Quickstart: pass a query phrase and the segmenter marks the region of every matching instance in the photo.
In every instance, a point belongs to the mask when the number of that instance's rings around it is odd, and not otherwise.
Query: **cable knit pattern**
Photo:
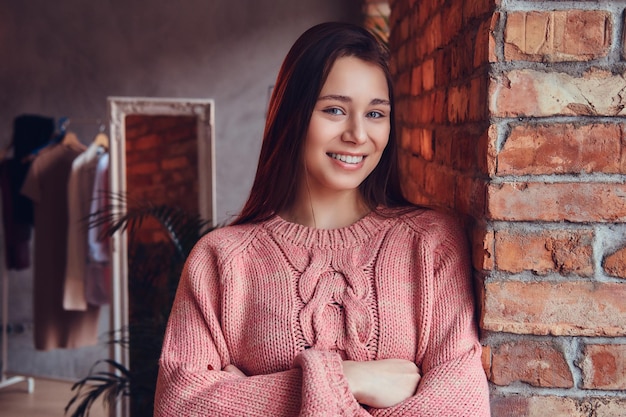
[[[372,359],[374,352],[367,351],[367,344],[372,335],[373,317],[367,305],[372,303],[370,284],[364,272],[355,265],[354,248],[339,253],[335,261],[332,250],[324,250],[314,255],[310,264],[300,276],[298,287],[300,296],[304,304],[300,314],[300,321],[307,344],[319,350],[334,350],[345,351],[347,356],[360,361]]]
[[[164,341],[155,405],[155,416],[466,416],[489,417],[488,387],[482,367],[475,323],[468,252],[462,231],[452,219],[433,210],[415,210],[387,217],[372,213],[347,228],[329,230],[315,229],[287,222],[277,216],[261,224],[223,227],[202,238],[186,262]],[[412,359],[424,374],[415,395],[392,408],[374,409],[357,404],[342,373],[342,359],[363,361],[388,358]],[[242,378],[219,370],[232,363],[250,377]]]

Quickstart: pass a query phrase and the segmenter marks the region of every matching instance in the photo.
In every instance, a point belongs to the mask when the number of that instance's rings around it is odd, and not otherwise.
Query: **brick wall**
[[[397,114],[401,144],[401,163],[407,196],[416,203],[443,205],[465,215],[472,243],[485,370],[490,380],[493,416],[590,416],[601,417],[626,416],[626,138],[626,67],[624,2],[573,1],[417,0],[391,0],[390,42],[397,93]]]
[[[173,207],[179,207],[191,213],[198,214],[197,118],[193,116],[130,115],[125,118],[126,148],[126,182],[129,207],[136,202],[150,202],[157,205],[164,204]],[[179,277],[178,262],[172,260],[177,256],[161,225],[149,218],[133,236],[128,246],[128,270],[129,326],[140,330],[130,333],[129,353],[131,368],[150,369],[158,357],[158,351],[146,349],[146,344],[154,341],[155,335],[164,330],[160,328],[162,315],[170,313],[163,308],[172,304],[172,277]],[[146,410],[151,410],[151,396],[132,398],[130,405],[130,416],[146,415]]]
[[[165,204],[179,207],[191,213],[198,213],[198,202],[197,121],[195,116],[160,116],[130,115],[125,118],[126,134],[126,178],[129,203],[147,201],[156,204]],[[154,222],[148,221],[143,225],[139,240],[153,242],[165,239],[160,226]]]

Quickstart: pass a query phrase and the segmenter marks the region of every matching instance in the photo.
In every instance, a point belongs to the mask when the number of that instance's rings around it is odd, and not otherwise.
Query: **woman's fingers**
[[[344,373],[353,394],[360,403],[378,408],[386,408],[397,404],[414,395],[421,377],[419,368],[413,362],[399,359],[388,359],[384,360],[361,362],[343,361]]]
[[[223,369],[224,371],[238,376],[245,377],[247,376],[240,370],[235,366],[231,364],[229,364]]]

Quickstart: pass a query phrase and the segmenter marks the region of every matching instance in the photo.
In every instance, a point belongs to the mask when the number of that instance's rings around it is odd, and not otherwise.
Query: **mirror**
[[[215,202],[214,100],[110,97],[108,103],[110,122],[110,191],[112,195],[126,196],[127,200],[149,201],[158,204],[175,205],[187,211],[196,213],[215,227],[216,211]],[[129,281],[129,243],[126,231],[113,234],[111,245],[112,289],[111,312],[111,329],[126,329],[129,325],[129,313],[133,307],[131,287],[133,283]],[[133,349],[126,349],[117,342],[111,345],[111,358],[128,369],[137,358],[133,356]],[[157,228],[146,224],[138,238],[146,245],[158,245],[159,237]],[[117,405],[114,415],[126,417],[131,414],[132,405],[127,402]]]

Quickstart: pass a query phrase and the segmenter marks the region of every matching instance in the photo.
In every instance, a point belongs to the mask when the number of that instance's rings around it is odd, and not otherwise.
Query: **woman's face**
[[[345,191],[356,191],[359,186],[377,165],[389,139],[391,108],[387,81],[383,70],[378,66],[355,57],[341,57],[335,61],[323,86],[313,111],[304,144],[304,157],[306,181],[305,185],[312,196]]]

